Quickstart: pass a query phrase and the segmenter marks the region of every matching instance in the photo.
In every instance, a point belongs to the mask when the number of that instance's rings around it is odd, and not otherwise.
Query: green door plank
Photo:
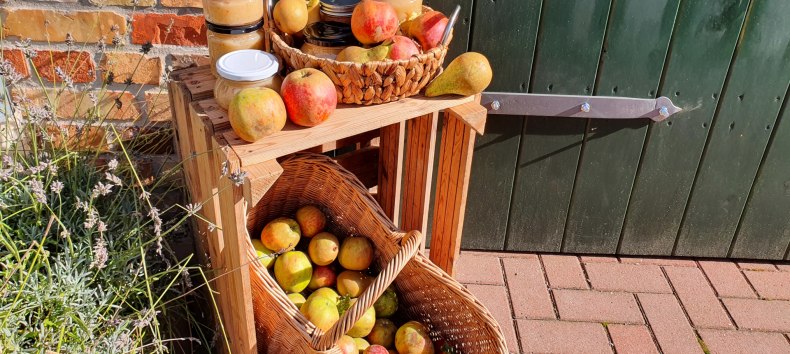
[[[670,96],[674,103],[685,110],[658,124],[651,125],[630,200],[622,234],[620,253],[625,254],[658,255],[670,255],[672,251],[710,125],[738,38],[749,0],[696,0],[681,2],[674,31],[660,95]]]
[[[587,121],[582,119],[543,117],[528,117],[522,137],[511,208],[506,248],[512,250],[555,251],[560,250],[577,164]],[[537,93],[572,94],[592,94],[611,1],[589,1],[553,0],[544,2],[531,86],[531,91]]]
[[[469,44],[471,29],[473,18],[473,0],[425,0],[424,5],[428,6],[438,11],[442,12],[445,16],[450,17],[457,4],[461,6],[461,11],[453,30],[453,36],[445,61],[445,66],[453,59],[459,55],[467,51]]]
[[[589,125],[575,184],[564,238],[566,246],[563,251],[612,254],[616,251],[629,198],[647,130],[650,120],[600,120],[592,119]],[[658,87],[680,0],[655,0],[646,2],[639,0],[614,1],[613,3],[595,93],[601,96],[655,97]]]
[[[745,210],[742,222],[738,230],[730,257],[737,258],[783,259],[790,243],[790,156],[790,110],[787,103],[790,98],[790,92],[785,95],[783,113],[776,126],[774,134]]]
[[[771,133],[770,127],[774,125],[790,80],[790,21],[786,18],[790,12],[790,1],[782,0],[765,1],[753,1],[743,32],[742,37],[721,102],[721,107],[714,121],[711,134],[691,194],[675,251],[676,255],[723,257],[727,255],[748,195]]]
[[[488,117],[485,134],[476,138],[463,232],[462,247],[466,249],[489,249],[500,250],[504,248],[510,202],[524,118],[519,116],[493,116]],[[470,50],[486,54],[494,70],[494,79],[488,91],[525,92],[529,82],[540,14],[541,0],[496,1],[479,1],[475,3],[475,22],[470,45]],[[493,40],[503,38],[509,40]]]

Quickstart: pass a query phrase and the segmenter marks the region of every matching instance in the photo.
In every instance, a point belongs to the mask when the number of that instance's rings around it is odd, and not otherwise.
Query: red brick
[[[517,339],[514,326],[513,319],[507,293],[507,289],[503,286],[469,284],[467,288],[473,295],[483,303],[490,312],[501,328],[510,352],[515,353],[519,352]]]
[[[790,302],[786,301],[771,300],[741,299],[729,298],[723,300],[725,306],[735,321],[739,328],[763,331],[790,332]]]
[[[767,299],[786,300],[790,300],[790,272],[773,272],[751,271],[744,271],[744,273],[761,298]]]
[[[7,15],[3,24],[4,36],[17,36],[21,38],[30,38],[35,41],[48,42],[64,42],[68,34],[71,34],[75,41],[93,43],[103,40],[107,43],[111,43],[115,34],[112,30],[114,25],[118,28],[117,34],[121,36],[125,35],[127,30],[126,20],[124,16],[114,12],[102,11],[72,11],[68,12],[40,9],[9,9],[1,11]]]
[[[10,63],[16,72],[22,76],[22,78],[26,78],[30,76],[30,72],[28,68],[27,61],[22,51],[18,49],[14,49],[2,48],[2,58]]]
[[[93,126],[81,127],[71,124],[58,125],[50,124],[46,129],[53,146],[59,148],[66,148],[73,151],[109,151],[109,145],[107,139],[107,132],[102,126]]]
[[[694,326],[698,328],[721,328],[726,329],[734,327],[715,294],[713,289],[707,281],[701,270],[697,268],[683,267],[665,267],[666,273]]]
[[[601,324],[593,323],[535,320],[517,320],[523,351],[527,353],[583,353],[587,354],[602,353],[613,353],[604,328]]]
[[[145,92],[145,101],[143,109],[147,114],[149,122],[153,122],[172,121],[172,114],[167,90],[158,88],[156,88]]]
[[[56,68],[60,68],[65,73],[71,77],[74,83],[89,83],[95,81],[96,76],[95,69],[95,64],[91,53],[83,51],[47,51],[38,51],[36,56],[32,60],[33,65],[35,66],[39,74],[46,79],[53,82],[62,82],[61,78],[56,74]]]
[[[639,301],[661,349],[665,354],[680,353],[703,353],[696,336],[691,326],[686,318],[678,301],[673,294],[637,294]]]
[[[201,0],[161,0],[161,5],[168,7],[183,7],[202,8],[203,4]]]
[[[588,289],[588,285],[579,260],[576,256],[566,255],[542,255],[541,257],[551,288],[558,288],[581,289]]]
[[[651,265],[668,266],[691,267],[697,267],[695,260],[685,259],[663,258],[651,258],[629,257],[620,257],[621,263],[632,264],[642,264]]]
[[[203,16],[165,14],[145,13],[138,13],[133,16],[133,30],[131,36],[132,43],[137,44],[142,44],[149,42],[156,44],[169,44],[187,46],[203,46],[207,45],[205,20]]]
[[[650,293],[670,293],[672,292],[659,266],[651,265],[619,264],[599,263],[590,263],[585,266],[593,289],[607,291],[645,292]]]
[[[659,353],[648,329],[646,326],[639,325],[609,324],[607,328],[614,344],[616,350],[618,354],[657,354]]]
[[[100,67],[102,71],[114,73],[114,82],[119,83],[124,83],[130,78],[132,83],[141,84],[159,85],[163,73],[162,68],[162,62],[161,58],[144,55],[140,53],[108,52],[103,57]]]
[[[505,285],[499,258],[491,254],[487,255],[483,254],[481,255],[462,252],[459,256],[456,266],[457,272],[455,276],[456,280],[461,283],[470,284],[484,284]]]
[[[752,353],[771,354],[790,353],[790,345],[782,334],[776,333],[755,332],[749,331],[717,330],[700,330],[700,335],[711,353],[752,354]]]
[[[618,293],[602,292],[587,290],[553,290],[554,297],[561,320],[567,320],[593,322],[631,323],[640,324],[645,322],[633,295],[629,293]]]
[[[737,262],[740,268],[745,270],[766,271],[776,271],[778,270],[774,264],[768,262],[758,261],[746,261],[742,262]]]
[[[717,293],[721,297],[756,298],[756,295],[734,262],[730,261],[699,261],[700,266],[704,271]]]
[[[790,263],[777,263],[779,262],[775,263],[776,267],[781,271],[790,272]]]
[[[538,259],[522,258],[503,258],[502,261],[504,265],[506,277],[506,281],[510,290],[512,304],[516,318],[544,319],[554,319],[555,317],[553,306],[543,275],[543,271]]]
[[[619,261],[617,257],[609,256],[580,256],[582,263],[619,263]]]

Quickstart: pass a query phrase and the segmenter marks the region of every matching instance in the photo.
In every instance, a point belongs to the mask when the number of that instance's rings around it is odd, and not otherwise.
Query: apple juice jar
[[[241,27],[232,27],[222,26],[207,22],[207,38],[209,55],[212,66],[212,71],[216,74],[216,63],[220,57],[231,52],[244,49],[263,49],[264,45],[264,37],[263,22],[262,20],[252,25]]]
[[[383,2],[389,3],[395,10],[401,23],[407,20],[412,19],[422,14],[422,0],[383,0]]]
[[[279,93],[282,80],[278,74],[279,66],[277,58],[272,54],[259,50],[246,49],[229,53],[220,57],[216,64],[217,78],[214,89],[214,98],[221,107],[227,110],[233,97],[241,90],[248,88],[267,87]]]
[[[262,19],[264,14],[264,0],[203,0],[203,10],[206,21],[217,25],[228,26],[244,26],[256,23]]]

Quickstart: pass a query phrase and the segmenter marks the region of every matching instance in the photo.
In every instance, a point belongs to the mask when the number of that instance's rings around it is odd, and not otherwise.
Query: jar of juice
[[[230,102],[237,93],[245,88],[266,87],[279,92],[282,80],[278,74],[279,66],[277,58],[273,55],[260,50],[245,49],[223,55],[216,63],[217,78],[214,89],[214,97],[221,108],[228,109]]]
[[[215,24],[225,26],[243,26],[255,23],[261,20],[264,14],[264,8],[263,0],[203,0],[203,9],[206,21]]]
[[[219,58],[228,53],[239,50],[246,49],[263,49],[264,45],[264,31],[262,30],[263,22],[261,19],[258,23],[242,27],[232,27],[222,26],[207,22],[207,40],[210,60],[212,64],[212,72],[216,74],[216,63]]]
[[[392,5],[396,12],[398,16],[401,23],[407,20],[410,20],[422,14],[422,0],[383,0],[383,2],[386,2]]]

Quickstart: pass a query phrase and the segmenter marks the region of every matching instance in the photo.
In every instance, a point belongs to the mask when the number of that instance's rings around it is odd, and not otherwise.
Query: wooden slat
[[[356,175],[357,178],[362,182],[365,187],[370,188],[377,185],[378,182],[379,148],[375,146],[369,146],[347,153],[338,156],[334,159],[337,163]]]
[[[674,254],[683,255],[722,257],[727,255],[749,192],[773,128],[790,80],[790,23],[787,19],[790,9],[790,1],[755,1],[751,6],[731,70],[719,111],[715,119],[686,210]]]
[[[628,202],[650,120],[615,120],[593,119],[588,126],[574,189],[564,236],[567,252],[579,252],[612,254],[616,252]],[[655,98],[680,0],[654,0],[649,2],[633,1],[613,1],[605,44],[606,52],[602,55],[595,95]]]
[[[249,208],[253,208],[259,201],[283,172],[282,168],[276,160],[273,160],[243,168],[248,174],[247,180],[243,186],[243,193]]]
[[[254,143],[248,143],[241,140],[231,131],[225,132],[225,137],[231,146],[241,159],[243,165],[255,164],[332,141],[359,134],[373,129],[380,128],[426,114],[472,101],[474,97],[445,96],[434,98],[416,96],[391,103],[371,106],[340,106],[327,121],[318,126],[310,128],[298,127],[289,122],[283,130]]]
[[[487,117],[487,109],[479,104],[478,102],[470,102],[451,108],[455,114],[464,123],[480,135],[483,135],[485,130],[485,125]]]
[[[438,118],[438,112],[419,117],[407,122],[407,131],[406,154],[403,168],[407,171],[403,178],[403,192],[401,224],[401,230],[418,230],[427,235],[428,229],[428,215],[432,182]]]
[[[475,156],[473,160],[468,199],[476,202],[468,204],[464,226],[465,234],[462,244],[463,248],[504,250],[514,177],[524,121],[524,117],[508,116],[498,116],[487,120],[486,134],[476,138]],[[475,1],[474,29],[469,49],[486,54],[494,70],[494,77],[488,91],[526,92],[529,87],[541,9],[542,0],[521,0],[517,1]]]
[[[402,180],[404,143],[405,131],[405,123],[397,123],[380,128],[380,149],[378,169],[378,201],[386,215],[397,225],[399,220],[400,210],[401,184]]]
[[[682,1],[680,7],[660,95],[671,97],[674,103],[685,110],[662,123],[651,125],[626,216],[620,249],[622,254],[661,255],[671,254],[694,177],[728,69],[744,17],[748,1],[736,0],[704,0],[700,1]],[[716,19],[714,27],[710,19]]]
[[[216,79],[211,72],[209,66],[201,66],[199,69],[180,76],[179,81],[183,83],[188,92],[190,92],[193,101],[195,101],[213,97],[213,90]]]
[[[468,188],[475,137],[474,131],[462,122],[452,111],[448,109],[443,120],[443,131],[441,139],[441,153],[439,159],[439,171],[438,171],[430,256],[431,260],[451,276],[455,274],[455,266],[460,250]]]
[[[529,117],[522,137],[508,231],[507,250],[560,251],[562,243],[562,238],[587,120],[570,118],[542,117]],[[541,24],[530,92],[560,94],[592,94],[609,11],[610,0],[595,1],[544,1]],[[566,247],[576,247],[573,242]]]
[[[737,258],[783,259],[790,245],[790,165],[788,155],[790,151],[790,112],[788,108],[790,97],[790,91],[785,95],[783,113],[776,126],[773,139],[770,144],[765,160],[762,165],[753,189],[737,234],[730,256]]]

